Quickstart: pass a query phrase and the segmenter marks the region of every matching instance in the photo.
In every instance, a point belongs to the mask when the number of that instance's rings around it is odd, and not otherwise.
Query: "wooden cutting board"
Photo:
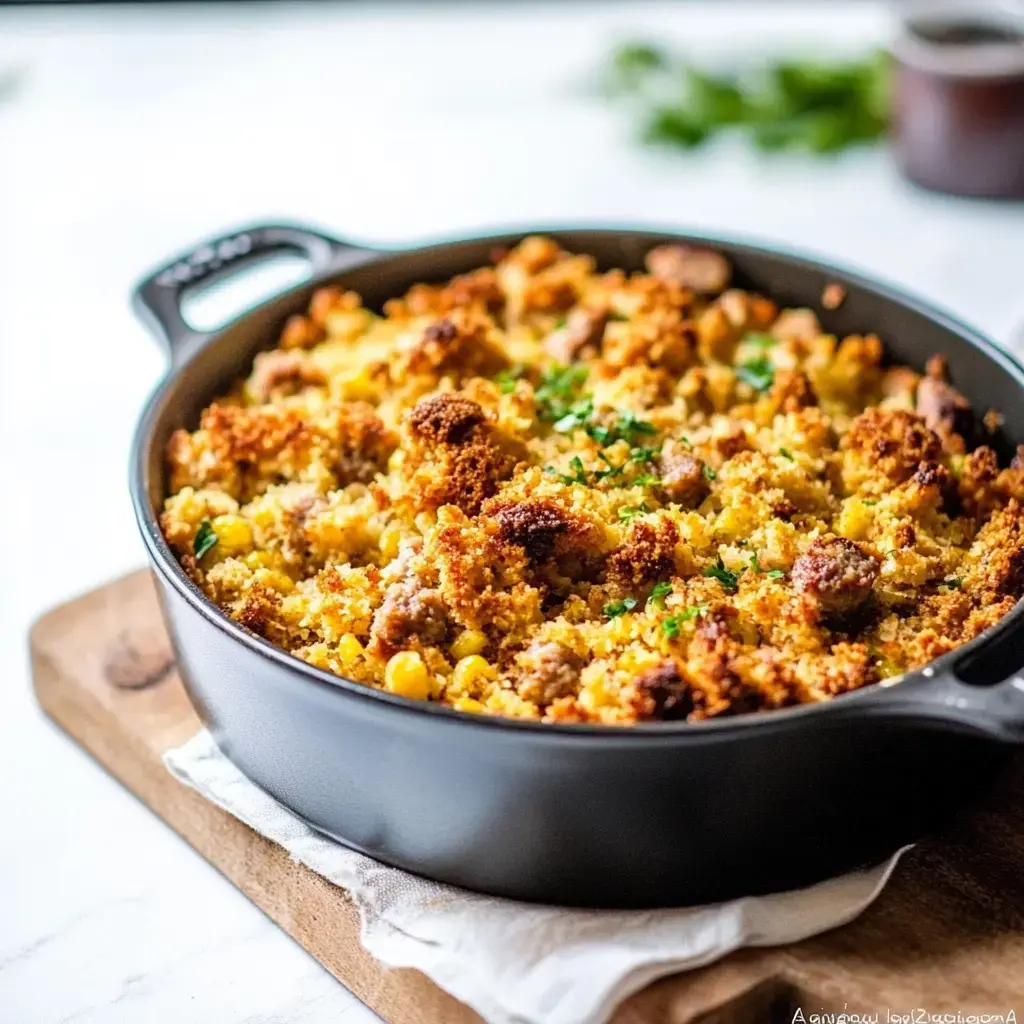
[[[662,980],[630,998],[614,1015],[614,1024],[793,1021],[798,1007],[807,1019],[817,1011],[904,1014],[919,1006],[933,1013],[1015,1013],[1024,1023],[1024,756],[1015,756],[1001,782],[942,835],[924,842],[904,857],[884,894],[857,921],[833,932],[783,949],[742,951],[711,967]],[[177,675],[148,572],[142,570],[51,611],[37,622],[30,633],[35,689],[44,710],[131,791],[136,794],[367,1005],[391,1024],[477,1024],[481,1018],[415,971],[388,969],[375,962],[359,945],[357,913],[344,892],[292,861],[284,851],[171,778],[160,761],[165,750],[189,738],[200,726]]]

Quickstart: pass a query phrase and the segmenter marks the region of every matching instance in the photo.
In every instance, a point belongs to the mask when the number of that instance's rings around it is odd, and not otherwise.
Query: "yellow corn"
[[[211,524],[217,536],[219,545],[225,554],[246,552],[251,549],[253,542],[252,530],[248,522],[243,518],[236,515],[226,514],[215,517]]]
[[[255,581],[272,590],[282,593],[291,593],[295,588],[294,581],[285,573],[276,569],[268,568],[266,569],[259,569],[254,572]]]
[[[475,690],[479,682],[492,678],[496,674],[493,666],[485,659],[478,655],[471,655],[458,660],[452,675],[452,683],[456,692],[461,693]]]
[[[389,525],[382,530],[380,537],[379,546],[382,557],[389,562],[393,560],[398,555],[402,532],[400,528],[394,525]]]
[[[338,642],[337,649],[337,653],[340,660],[345,666],[350,666],[357,662],[361,657],[363,653],[363,646],[357,637],[352,634],[344,634]]]
[[[453,706],[456,710],[477,714],[486,713],[486,706],[480,702],[472,698],[466,697],[460,697],[454,701]]]
[[[482,631],[471,629],[466,629],[459,634],[451,644],[451,653],[457,659],[463,659],[473,655],[479,655],[487,645],[487,637]]]
[[[407,698],[425,700],[429,696],[431,689],[429,674],[420,654],[412,651],[402,651],[389,658],[385,671],[385,687],[387,691]]]

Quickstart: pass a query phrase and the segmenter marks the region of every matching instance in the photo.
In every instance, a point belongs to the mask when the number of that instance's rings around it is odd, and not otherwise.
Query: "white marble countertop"
[[[273,217],[310,219],[351,237],[390,243],[508,223],[635,219],[760,234],[861,265],[930,296],[1004,340],[1024,317],[1024,208],[948,199],[917,192],[900,182],[883,153],[854,153],[824,164],[789,157],[765,162],[729,144],[687,158],[646,152],[629,144],[627,126],[587,90],[588,75],[612,41],[634,32],[713,52],[778,43],[845,50],[885,37],[888,17],[873,3],[705,3],[425,5],[347,4],[0,10],[0,69],[20,68],[17,88],[0,100],[0,425],[6,439],[0,518],[4,570],[0,579],[0,750],[0,1020],[15,1022],[352,1022],[376,1019],[192,851],[42,718],[30,694],[25,631],[40,611],[144,561],[125,491],[129,435],[145,395],[164,371],[163,357],[129,313],[125,297],[141,271],[189,242],[240,222]]]

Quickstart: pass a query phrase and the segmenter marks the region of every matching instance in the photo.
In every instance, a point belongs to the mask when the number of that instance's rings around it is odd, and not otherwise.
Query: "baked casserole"
[[[1003,468],[987,440],[997,414],[976,418],[935,355],[923,374],[887,362],[878,336],[830,336],[813,309],[780,309],[772,298],[731,287],[731,267],[717,252],[667,243],[649,251],[644,273],[598,272],[590,257],[564,252],[550,238],[530,237],[486,266],[441,284],[418,284],[374,313],[354,293],[328,287],[314,293],[307,315],[290,319],[275,348],[257,355],[248,377],[203,412],[197,430],[174,432],[167,447],[168,491],[161,526],[186,572],[207,597],[243,626],[318,668],[406,697],[441,702],[463,711],[563,722],[618,724],[717,717],[817,701],[916,669],[973,638],[1007,613],[1024,591],[1024,452]],[[843,302],[842,288],[830,286],[821,297],[826,311]]]

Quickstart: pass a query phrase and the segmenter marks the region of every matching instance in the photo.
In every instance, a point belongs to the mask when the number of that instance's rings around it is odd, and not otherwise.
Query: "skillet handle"
[[[1024,743],[1024,674],[1018,671],[1009,677],[990,685],[974,685],[963,682],[950,670],[928,677],[924,676],[905,683],[897,683],[872,703],[873,710],[882,718],[918,719],[926,727],[984,737],[1005,743]]]
[[[203,281],[227,276],[239,268],[258,261],[273,253],[295,252],[309,260],[314,277],[351,262],[345,257],[351,255],[353,264],[376,255],[375,250],[341,241],[314,229],[291,224],[273,224],[239,229],[203,242],[155,270],[137,285],[132,296],[133,310],[168,350],[173,364],[178,362],[182,354],[207,337],[207,333],[194,330],[185,322],[181,309],[182,299],[188,290]]]

